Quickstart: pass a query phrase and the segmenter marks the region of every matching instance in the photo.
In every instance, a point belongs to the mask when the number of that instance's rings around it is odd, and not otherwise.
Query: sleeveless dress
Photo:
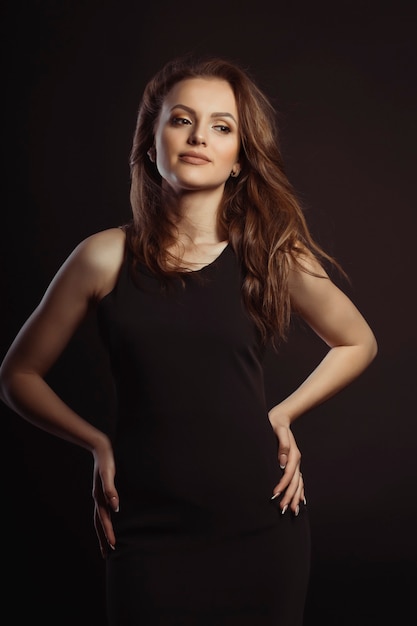
[[[99,302],[97,313],[100,332],[108,349],[117,396],[118,412],[113,445],[116,459],[116,485],[120,498],[120,511],[113,515],[117,544],[106,560],[109,626],[301,626],[309,575],[310,541],[307,507],[303,506],[297,518],[289,510],[282,516],[277,500],[271,500],[272,491],[282,475],[277,458],[278,443],[268,418],[262,367],[263,351],[256,328],[246,312],[241,298],[242,270],[230,243],[212,263],[165,288],[144,266],[133,277],[125,261],[114,289]]]

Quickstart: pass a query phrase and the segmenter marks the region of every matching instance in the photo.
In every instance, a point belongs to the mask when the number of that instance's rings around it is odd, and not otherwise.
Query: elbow
[[[11,406],[11,399],[13,396],[16,385],[16,382],[18,382],[18,372],[11,364],[6,357],[0,365],[0,400],[6,404],[6,405]]]
[[[375,336],[372,332],[371,335],[369,339],[368,346],[369,364],[375,359],[378,353],[378,344]]]
[[[0,368],[0,400],[1,400],[5,403],[7,403],[7,391],[10,385],[10,374],[7,370],[3,363]]]

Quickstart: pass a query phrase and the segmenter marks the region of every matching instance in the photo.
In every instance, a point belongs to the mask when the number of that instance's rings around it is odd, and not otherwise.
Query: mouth
[[[198,152],[192,151],[188,151],[179,155],[179,159],[184,162],[193,164],[198,165],[206,164],[211,161],[203,154]]]

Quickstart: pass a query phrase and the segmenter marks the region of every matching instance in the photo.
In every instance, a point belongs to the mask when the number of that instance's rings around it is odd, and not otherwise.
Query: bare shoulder
[[[76,248],[77,254],[84,256],[86,260],[95,261],[99,263],[111,262],[123,258],[124,254],[125,244],[126,239],[124,231],[120,228],[111,228],[93,234],[82,241]]]
[[[292,308],[308,321],[312,316],[314,311],[323,317],[323,307],[327,307],[329,311],[336,301],[341,305],[347,305],[348,299],[345,295],[336,285],[331,279],[319,259],[317,259],[311,251],[301,249],[298,255],[289,262],[290,268],[288,278],[288,284]]]
[[[78,281],[84,283],[92,298],[99,300],[112,290],[117,280],[125,255],[125,243],[126,239],[124,231],[120,228],[111,228],[93,234],[86,238],[78,244],[61,269],[62,273],[68,275],[74,275]]]
[[[300,249],[294,258],[290,256],[288,257],[290,270],[289,275],[289,286],[294,288],[298,285],[302,285],[304,281],[308,281],[313,278],[328,278],[328,275],[319,260],[310,251],[305,248],[300,246]]]

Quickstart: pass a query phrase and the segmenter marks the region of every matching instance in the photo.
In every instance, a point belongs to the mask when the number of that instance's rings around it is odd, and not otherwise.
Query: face
[[[184,80],[176,84],[166,96],[155,129],[155,160],[158,171],[167,184],[179,192],[183,191],[204,190],[223,188],[232,171],[239,173],[238,157],[240,145],[238,126],[238,113],[233,90],[227,81],[219,79],[194,78]]]

